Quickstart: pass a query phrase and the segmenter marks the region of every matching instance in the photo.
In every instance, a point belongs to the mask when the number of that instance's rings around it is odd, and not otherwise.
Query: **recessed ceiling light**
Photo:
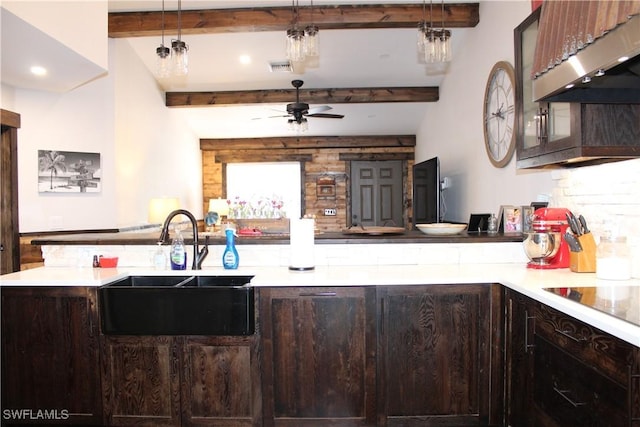
[[[240,63],[244,65],[247,65],[251,63],[251,57],[248,55],[241,55],[239,58]]]
[[[30,69],[31,73],[37,76],[43,76],[47,74],[47,69],[41,66],[32,66]]]
[[[619,58],[618,57],[618,62],[621,62],[619,63],[627,61],[630,58],[627,56],[623,56]]]

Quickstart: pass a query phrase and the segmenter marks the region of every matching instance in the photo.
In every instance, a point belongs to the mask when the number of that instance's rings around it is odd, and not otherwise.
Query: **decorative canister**
[[[628,246],[626,237],[622,236],[604,236],[600,238],[600,242],[597,248],[596,257],[596,277],[600,279],[611,280],[627,280],[631,278],[631,262],[630,251]]]

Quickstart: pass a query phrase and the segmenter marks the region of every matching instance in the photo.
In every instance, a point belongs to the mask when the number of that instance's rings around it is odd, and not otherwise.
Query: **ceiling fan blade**
[[[316,114],[312,114],[306,115],[306,117],[323,118],[335,118],[340,119],[344,118],[344,115],[334,114],[322,113],[318,113]]]
[[[283,115],[263,116],[264,117],[254,117],[250,120],[256,120],[267,119],[276,118],[289,117],[288,113]]]
[[[309,114],[312,114],[321,113],[332,109],[333,108],[327,105],[322,105],[324,106],[319,106],[313,107],[309,109]]]

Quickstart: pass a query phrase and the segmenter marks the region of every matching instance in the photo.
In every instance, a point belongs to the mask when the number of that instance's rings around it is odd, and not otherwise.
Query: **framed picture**
[[[78,152],[51,150],[38,150],[38,193],[97,193],[101,191],[101,164],[100,153]]]
[[[471,214],[468,224],[467,231],[469,233],[476,233],[487,232],[488,225],[488,221],[491,214]]]
[[[531,206],[522,206],[522,232],[530,232],[533,230],[532,227],[533,215],[534,211],[534,207],[530,205]]]
[[[501,206],[502,229],[504,234],[517,234],[522,233],[523,227],[523,223],[522,218],[523,218],[521,206]]]

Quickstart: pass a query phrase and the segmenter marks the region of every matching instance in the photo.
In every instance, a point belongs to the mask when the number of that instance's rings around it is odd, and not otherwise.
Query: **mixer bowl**
[[[554,258],[560,249],[561,241],[561,233],[557,232],[530,232],[525,234],[526,238],[523,242],[525,253],[530,260],[532,264],[540,266],[549,265],[549,261]]]

